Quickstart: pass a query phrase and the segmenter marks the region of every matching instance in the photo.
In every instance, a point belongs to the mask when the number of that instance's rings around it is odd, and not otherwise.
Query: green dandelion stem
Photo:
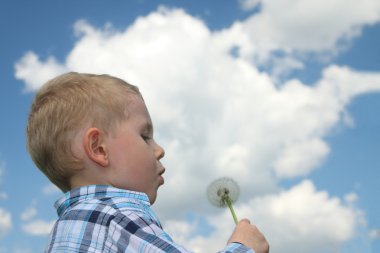
[[[229,208],[233,217],[235,224],[237,224],[238,223],[238,219],[237,218],[234,210],[232,204],[230,197],[227,195],[226,194],[223,198],[223,199]]]

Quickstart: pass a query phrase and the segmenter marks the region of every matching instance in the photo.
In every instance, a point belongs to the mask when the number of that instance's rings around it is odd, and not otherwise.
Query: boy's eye
[[[147,141],[151,139],[151,137],[147,135],[141,135],[142,139],[145,141]]]

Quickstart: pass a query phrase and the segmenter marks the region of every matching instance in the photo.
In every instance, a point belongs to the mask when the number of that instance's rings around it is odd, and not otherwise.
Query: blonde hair
[[[101,129],[106,132],[111,130],[116,124],[127,117],[128,94],[141,96],[138,88],[116,77],[105,75],[84,74],[71,72],[59,76],[49,81],[37,92],[30,111],[27,128],[27,147],[31,157],[38,168],[57,186],[64,192],[70,190],[70,185],[69,180],[72,174],[73,169],[81,166],[81,161],[76,158],[72,151],[72,142],[75,135],[87,124]]]

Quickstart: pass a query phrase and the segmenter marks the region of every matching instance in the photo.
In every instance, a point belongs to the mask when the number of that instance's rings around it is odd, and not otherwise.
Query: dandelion
[[[235,223],[236,225],[238,221],[234,210],[232,204],[237,201],[240,192],[238,184],[231,178],[227,177],[223,177],[213,181],[207,188],[207,196],[210,203],[215,206],[219,207],[223,207],[228,206],[233,217]]]

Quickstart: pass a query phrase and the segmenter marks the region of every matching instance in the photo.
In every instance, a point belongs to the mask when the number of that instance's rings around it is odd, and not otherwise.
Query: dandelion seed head
[[[210,203],[215,206],[219,207],[223,207],[227,206],[225,199],[227,197],[229,198],[232,203],[236,202],[239,196],[240,190],[238,184],[231,178],[227,177],[223,177],[213,181],[208,187],[207,190],[207,196]]]

